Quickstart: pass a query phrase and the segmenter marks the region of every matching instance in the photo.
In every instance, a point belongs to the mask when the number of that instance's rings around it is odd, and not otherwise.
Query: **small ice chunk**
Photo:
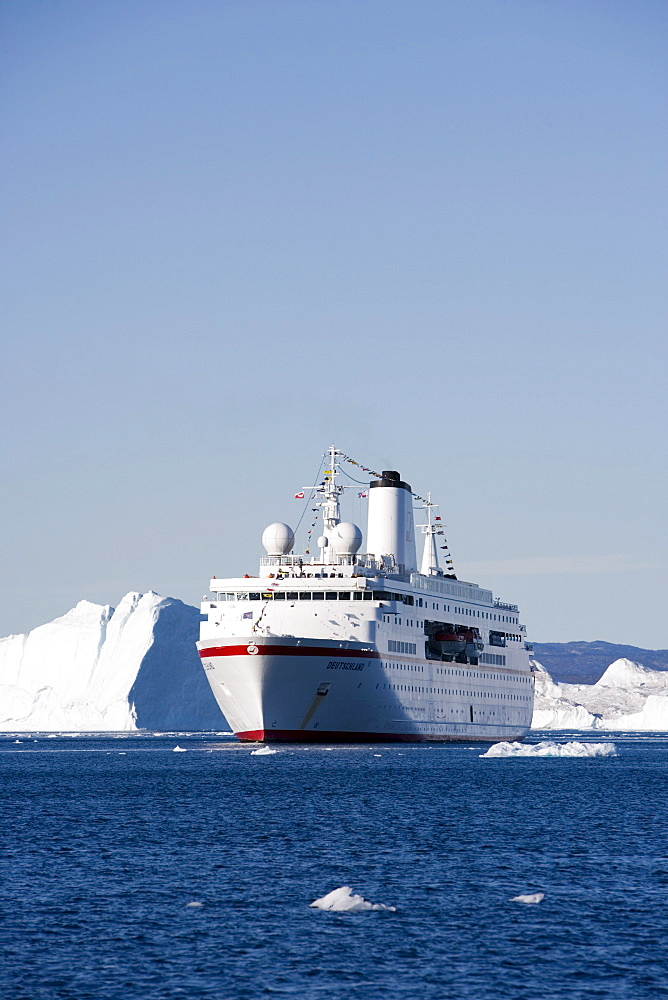
[[[522,894],[511,898],[511,901],[519,902],[525,904],[539,904],[544,898],[544,893],[527,894]]]
[[[483,758],[534,757],[581,757],[616,756],[616,748],[614,743],[585,743],[576,741],[565,743],[557,743],[553,741],[544,741],[536,744],[530,744],[503,742],[492,745],[485,754],[478,755]]]
[[[360,895],[353,893],[351,886],[342,886],[317,899],[310,904],[311,907],[323,910],[341,912],[386,911],[396,912],[396,907],[383,904],[373,904]]]
[[[279,751],[266,745],[251,751],[251,755],[268,755],[275,754]]]
[[[187,752],[186,749],[187,748],[182,748],[178,745],[173,748],[173,752]]]
[[[201,908],[205,905],[200,901],[192,901],[186,904],[186,908]]]
[[[379,754],[375,754],[372,756],[376,757],[380,757],[383,755]]]

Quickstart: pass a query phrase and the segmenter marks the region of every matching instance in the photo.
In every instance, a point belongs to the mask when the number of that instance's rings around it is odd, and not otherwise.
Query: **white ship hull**
[[[218,703],[236,736],[243,741],[302,742],[477,741],[521,740],[530,728],[533,699],[533,682],[527,669],[502,669],[464,663],[436,661],[417,656],[390,655],[371,643],[337,639],[276,636],[212,636],[197,643],[202,663]]]

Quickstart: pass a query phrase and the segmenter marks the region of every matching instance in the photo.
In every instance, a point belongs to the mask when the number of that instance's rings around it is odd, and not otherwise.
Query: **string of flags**
[[[314,517],[307,533],[307,538],[305,550],[305,554],[310,554],[310,546],[312,534],[318,519],[319,511],[318,507],[311,508]],[[315,493],[310,496],[310,502],[314,501]]]
[[[445,553],[443,560],[450,573],[454,574],[454,565],[444,531],[442,529],[442,520],[441,516],[435,516],[434,520],[439,523],[436,534],[443,537],[443,544],[438,547]],[[339,453],[344,461],[375,478],[382,478],[382,474],[369,467],[363,465],[344,453]],[[310,554],[310,546],[312,535],[318,519],[319,509],[315,507],[311,509],[315,516],[307,532],[307,542],[304,554]],[[412,497],[419,502],[428,503],[421,495],[411,491]],[[324,470],[325,480],[319,485],[324,486],[326,480],[332,476],[332,470]],[[306,499],[305,491],[301,491],[294,494],[294,499]],[[360,499],[368,497],[368,491],[361,491],[357,493]],[[315,498],[316,494],[312,493],[308,502],[312,502]]]
[[[447,554],[442,558],[449,571],[454,575],[454,564],[450,553],[448,544],[444,536],[444,530],[439,530],[435,533],[443,537],[444,544],[439,547]],[[352,465],[358,468],[363,472],[368,473],[372,476],[378,478],[382,478],[382,475],[376,471],[359,463],[349,456],[341,453],[342,459]],[[412,492],[412,496],[418,501],[425,502],[425,498],[416,493]],[[442,518],[439,516],[434,518],[434,520],[442,523]],[[360,493],[357,495],[361,497],[368,495]]]

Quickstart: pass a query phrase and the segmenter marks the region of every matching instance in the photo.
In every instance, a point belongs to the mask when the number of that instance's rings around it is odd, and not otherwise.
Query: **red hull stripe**
[[[374,733],[364,732],[352,732],[301,730],[277,730],[276,729],[240,732],[236,734],[237,739],[246,742],[269,742],[316,743],[382,743],[405,742],[427,742],[442,741],[435,735]],[[448,737],[448,741],[456,741],[458,737]],[[472,737],[460,737],[471,741]]]
[[[265,644],[257,645],[250,644],[213,647],[200,650],[200,657],[243,655],[256,655],[261,654],[270,655],[309,656],[326,656],[333,659],[354,658],[380,658],[380,652],[373,650],[363,650],[342,648],[293,646],[273,644]],[[249,645],[253,646],[255,653],[249,653]]]

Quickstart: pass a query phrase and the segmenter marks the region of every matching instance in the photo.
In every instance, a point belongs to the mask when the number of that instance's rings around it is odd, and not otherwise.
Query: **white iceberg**
[[[182,748],[178,745],[173,748],[173,752],[187,752],[186,748]]]
[[[535,699],[532,728],[544,730],[585,730],[590,729],[610,731],[668,731],[668,671],[651,670],[624,657],[613,662],[595,684],[556,684],[539,663],[535,662]]]
[[[528,894],[521,894],[515,897],[512,897],[510,901],[519,902],[525,904],[539,904],[544,898],[544,893],[538,892],[540,893]]]
[[[267,746],[263,746],[252,751],[251,750],[251,755],[269,755],[276,754],[278,751],[274,748]]]
[[[583,757],[616,756],[616,748],[614,743],[587,743],[574,741],[560,744],[553,741],[543,741],[536,744],[501,742],[493,745],[483,754],[478,755],[482,758],[537,757]]]
[[[158,730],[181,729],[219,729],[224,720],[214,700],[195,647],[199,624],[199,611],[183,602],[151,593],[127,593],[116,609],[83,601],[65,615],[26,634],[0,638],[0,731],[20,732],[135,731],[139,727]]]
[[[351,886],[341,886],[311,903],[310,907],[328,911],[357,913],[367,911],[383,911],[396,912],[396,907],[383,904],[373,904],[360,895],[353,893]]]

